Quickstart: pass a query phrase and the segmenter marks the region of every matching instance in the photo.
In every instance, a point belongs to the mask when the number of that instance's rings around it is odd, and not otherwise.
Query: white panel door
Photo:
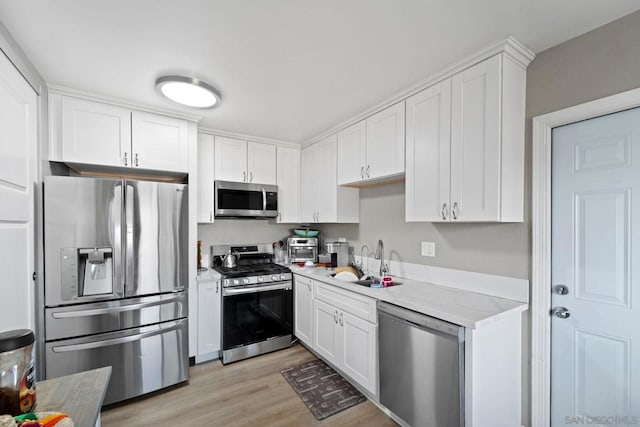
[[[499,220],[500,191],[500,57],[496,55],[452,77],[451,174],[451,219],[462,221],[495,221]]]
[[[294,283],[294,299],[295,335],[301,341],[311,347],[313,346],[313,322],[314,316],[313,293],[313,283],[311,279],[299,276],[295,276]]]
[[[37,166],[37,98],[36,94],[10,62],[0,52],[0,258],[2,262],[2,277],[0,284],[0,331],[22,328],[33,329],[35,324],[34,315],[35,308],[33,275],[34,271],[34,213]]]
[[[338,323],[338,310],[333,307],[318,300],[314,300],[314,321],[313,348],[317,353],[328,361],[336,366],[340,366],[342,349],[343,334],[343,330]]]
[[[132,166],[147,169],[177,172],[188,172],[189,167],[188,157],[189,153],[188,140],[188,126],[187,121],[170,117],[148,113],[131,112]]]
[[[316,221],[316,214],[318,206],[318,191],[319,187],[318,176],[318,143],[301,150],[301,178],[300,201],[300,216],[299,221],[307,223],[311,223]]]
[[[71,162],[115,166],[131,166],[131,114],[130,110],[119,107],[63,96],[61,103],[61,118],[62,159],[67,162]]]
[[[377,326],[352,315],[346,312],[340,312],[339,317],[339,324],[343,330],[342,339],[343,337],[342,348],[343,352],[342,357],[343,362],[342,367],[345,373],[376,396],[377,392],[377,376],[378,372],[377,361]]]
[[[276,185],[277,181],[276,167],[277,163],[276,158],[276,145],[252,142],[247,142],[247,162],[248,182],[253,183]]]
[[[450,140],[451,118],[451,79],[446,80],[415,95],[406,101],[406,181],[405,211],[406,221],[423,221],[436,222],[449,220],[450,200]]]
[[[219,180],[241,182],[248,182],[247,165],[247,142],[231,138],[215,136],[215,179]]]
[[[366,151],[366,130],[365,121],[361,121],[337,133],[337,184],[340,185],[358,182],[365,179]]]
[[[337,172],[337,138],[335,134],[318,143],[318,173],[315,177],[318,183],[318,192],[315,196],[317,200],[317,221],[320,222],[330,223],[337,222],[338,203]]]
[[[214,221],[214,136],[212,135],[199,133],[197,140],[198,145],[197,150],[197,154],[198,194],[197,222],[201,223],[210,223]]]
[[[214,353],[219,351],[221,347],[221,298],[219,281],[200,281],[198,285],[198,355],[202,355]]]
[[[296,223],[300,221],[300,182],[301,178],[300,173],[300,169],[301,153],[299,149],[281,147],[277,147],[277,174],[278,196],[278,209],[279,213],[277,221],[280,223]]]
[[[367,162],[365,170],[366,178],[376,178],[403,173],[405,170],[405,102],[400,102],[370,117],[366,121],[366,139],[367,143],[366,154],[366,158]]]
[[[634,109],[554,129],[552,149],[552,303],[555,312],[567,308],[570,317],[552,316],[551,328],[552,364],[552,426],[562,426],[580,419],[575,417],[637,417],[635,422],[618,422],[610,425],[636,424],[640,419],[640,278],[640,197],[640,166],[640,109]],[[568,293],[558,294],[559,286],[565,286]]]

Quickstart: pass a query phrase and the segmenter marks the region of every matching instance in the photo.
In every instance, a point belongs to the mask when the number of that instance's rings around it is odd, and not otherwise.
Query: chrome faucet
[[[389,272],[389,270],[388,265],[385,264],[384,259],[384,245],[382,240],[378,240],[378,244],[375,256],[375,259],[380,260],[380,267],[379,274],[381,280],[385,275],[385,274]]]

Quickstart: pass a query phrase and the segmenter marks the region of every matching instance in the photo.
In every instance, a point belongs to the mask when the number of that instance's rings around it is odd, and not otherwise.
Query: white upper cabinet
[[[309,223],[317,222],[316,215],[318,209],[317,194],[319,185],[318,156],[318,143],[305,148],[301,152],[301,178],[300,201],[300,222]]]
[[[248,182],[247,171],[247,142],[231,138],[215,136],[215,179],[218,180],[242,182]]]
[[[301,154],[299,149],[282,147],[277,147],[277,174],[278,196],[278,208],[279,212],[277,220],[280,223],[296,223],[300,221],[300,215],[299,211],[300,201],[300,170]]]
[[[354,183],[365,179],[366,151],[367,147],[366,142],[366,126],[365,121],[361,121],[337,133],[338,143],[338,158],[337,181],[338,185]]]
[[[75,163],[98,164],[109,166],[131,166],[131,111],[120,107],[69,97],[58,97],[57,101],[62,104],[59,112],[61,116],[60,131],[61,159],[51,159]],[[59,118],[51,116],[52,126],[58,125]],[[55,99],[50,100],[54,103]]]
[[[407,128],[406,221],[523,222],[524,196],[524,120],[526,71],[524,66],[503,53],[493,56],[407,99]]]
[[[413,96],[406,101],[406,207],[405,212],[407,221],[443,221],[447,219],[448,207],[450,203],[450,137],[451,115],[451,78],[444,81]]]
[[[247,170],[249,178],[248,182],[265,184],[276,185],[277,181],[277,159],[276,146],[269,144],[253,142],[248,142],[247,147]]]
[[[366,119],[338,132],[338,167],[337,171],[338,185],[357,184],[361,182],[378,181],[399,176],[405,172],[405,107],[404,102],[400,102]]]
[[[188,141],[188,127],[186,121],[170,117],[147,113],[134,111],[131,116],[132,162],[134,167],[149,169],[171,171],[188,171]]]
[[[400,102],[366,119],[366,132],[367,148],[366,153],[367,163],[365,169],[366,178],[371,180],[385,178],[403,174],[405,170],[405,103]]]
[[[216,136],[215,141],[215,178],[218,180],[275,185],[277,180],[276,173],[276,149],[275,145],[253,142],[249,142],[232,138]]]
[[[198,155],[198,167],[197,171],[198,177],[198,206],[197,221],[200,223],[210,223],[214,221],[214,135],[198,133],[198,145],[197,149]]]
[[[189,164],[189,148],[188,121],[171,117],[132,110],[118,106],[54,93],[49,93],[50,119],[50,156],[48,160],[87,165],[128,167],[173,172],[188,172]]]
[[[337,135],[332,135],[302,150],[301,161],[301,180],[302,186],[301,191],[300,222],[337,223],[343,222],[348,223],[359,221],[359,189],[339,187],[337,183]]]

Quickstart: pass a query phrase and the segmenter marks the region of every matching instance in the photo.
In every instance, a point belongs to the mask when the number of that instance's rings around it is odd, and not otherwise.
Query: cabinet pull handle
[[[213,217],[211,209],[210,212],[210,216],[209,221],[211,222],[213,221]]]
[[[361,168],[361,178],[364,179],[364,169],[365,169],[363,165]]]
[[[128,166],[128,154],[126,151],[124,154],[123,162],[125,166]]]
[[[135,153],[135,166],[138,167],[139,165],[139,160],[138,162],[139,158],[138,153]]]
[[[370,176],[370,165],[367,165],[366,172],[367,178],[371,177]]]
[[[343,318],[343,314],[341,311],[339,318],[339,322],[341,326],[344,326]]]
[[[442,218],[442,220],[446,220],[447,218],[447,213],[446,211],[447,203],[443,203],[441,212]]]
[[[281,222],[281,213],[278,213],[278,222]]]
[[[243,171],[243,182],[246,182],[246,173],[247,172]]]
[[[337,325],[338,321],[338,313],[336,310],[334,313],[334,321]]]
[[[249,172],[249,182],[252,182],[253,180],[253,173],[251,172]]]
[[[306,283],[307,286],[310,292],[312,291],[311,282]]]
[[[456,202],[453,203],[452,212],[452,218],[455,220],[459,219],[458,218],[458,203]]]
[[[220,281],[216,281],[216,293],[220,292],[219,291],[219,287]]]

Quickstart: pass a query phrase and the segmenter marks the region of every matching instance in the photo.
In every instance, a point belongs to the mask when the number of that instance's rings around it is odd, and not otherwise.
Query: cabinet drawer
[[[314,289],[314,297],[349,313],[355,316],[377,325],[376,299],[371,298],[338,288],[334,286],[316,281]]]

